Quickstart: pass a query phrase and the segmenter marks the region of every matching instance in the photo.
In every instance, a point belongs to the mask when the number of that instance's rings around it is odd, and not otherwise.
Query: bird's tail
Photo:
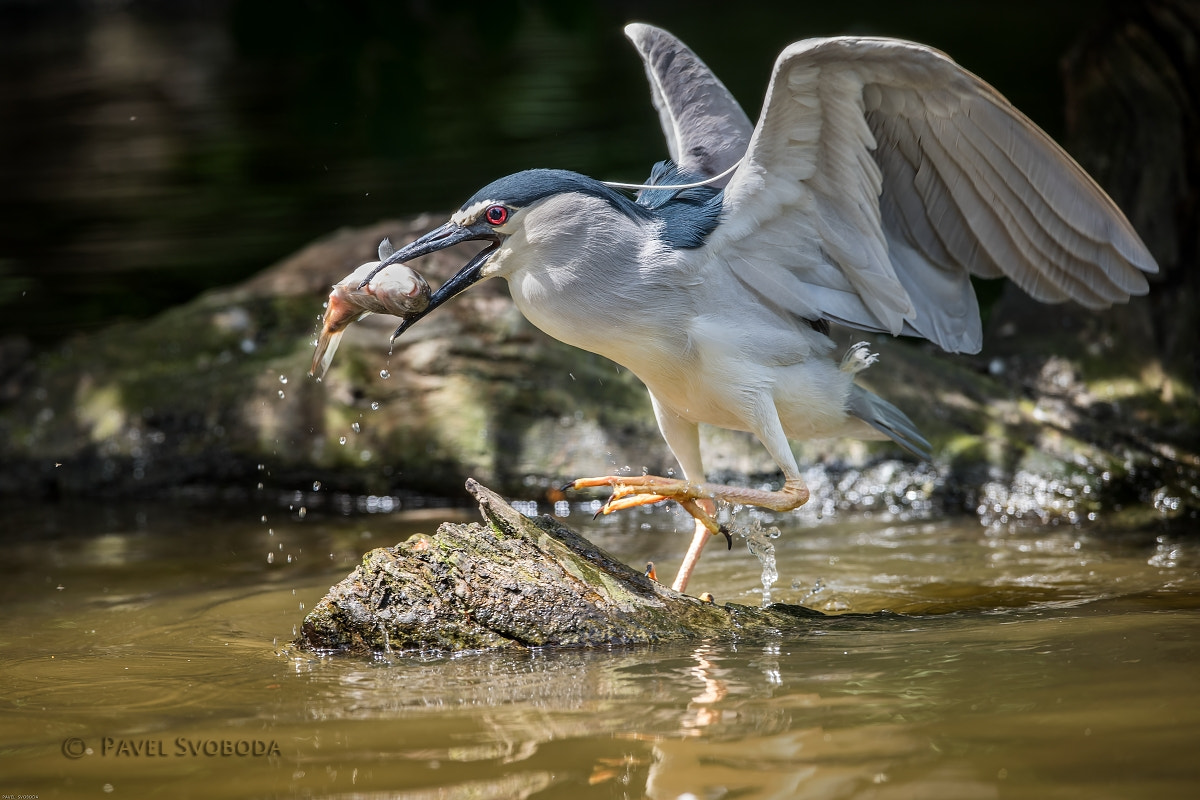
[[[852,385],[850,395],[847,402],[847,410],[849,414],[860,419],[887,436],[909,452],[926,461],[932,461],[931,445],[920,433],[912,421],[896,406],[857,385]]]

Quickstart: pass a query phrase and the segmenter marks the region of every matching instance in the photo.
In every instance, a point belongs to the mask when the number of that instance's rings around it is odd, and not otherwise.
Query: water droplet
[[[339,444],[343,446],[345,445],[347,441],[347,437],[343,436],[339,436]]]
[[[385,369],[381,369],[379,374],[380,374],[381,379],[388,380],[391,376],[390,370]]]
[[[305,518],[307,513],[306,508],[302,506],[298,510],[298,516],[301,520]]]
[[[268,552],[267,557],[267,563],[269,564],[274,563],[274,553],[272,552]]]
[[[288,383],[288,379],[285,375],[281,374],[280,376],[279,374],[279,382],[282,384],[286,384]]]
[[[371,405],[371,409],[374,410],[378,410],[380,407],[380,403],[377,401],[372,401]]]
[[[274,533],[273,528],[269,528],[268,531],[269,536],[274,536]]]
[[[356,422],[352,423],[351,428],[353,432],[358,433],[361,431],[360,423],[356,421]]]
[[[278,397],[281,399],[285,398],[285,393],[282,389],[278,391]]]
[[[314,481],[312,485],[313,491],[320,491],[322,485],[320,481]]]
[[[763,589],[762,607],[767,608],[771,602],[771,587],[778,579],[778,575],[775,558],[775,545],[771,540],[778,537],[778,529],[774,528],[763,529],[759,521],[755,519],[746,535],[746,543],[749,550],[759,561],[762,567],[761,581]]]

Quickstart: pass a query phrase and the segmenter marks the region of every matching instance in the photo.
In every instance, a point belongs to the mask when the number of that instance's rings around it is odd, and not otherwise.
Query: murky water
[[[61,508],[6,511],[0,639],[0,795],[147,797],[535,797],[1192,798],[1200,791],[1200,763],[1194,754],[1200,727],[1200,547],[1195,539],[1103,535],[1102,528],[983,529],[973,520],[904,522],[861,517],[824,522],[777,520],[775,600],[842,612],[805,630],[758,641],[698,642],[668,647],[558,651],[379,661],[311,657],[285,648],[307,610],[372,547],[390,544],[436,523],[381,514],[346,517],[283,510],[242,511],[215,503],[206,508]],[[685,523],[659,508],[587,526],[589,536],[638,567],[651,558],[667,581],[686,545]],[[692,587],[725,601],[760,602],[762,564],[742,545],[708,552]]]

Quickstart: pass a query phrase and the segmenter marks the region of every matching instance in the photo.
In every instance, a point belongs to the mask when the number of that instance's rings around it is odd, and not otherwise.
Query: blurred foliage
[[[635,18],[665,26],[690,43],[755,116],[774,57],[786,43],[808,36],[858,32],[908,37],[938,46],[994,84],[1054,135],[1062,128],[1058,58],[1097,14],[1097,3],[1078,0],[976,4],[857,2],[835,4],[662,2],[532,1],[480,6],[375,0],[229,0],[173,3],[144,1],[118,3],[0,3],[0,238],[2,335],[17,333],[44,343],[118,319],[142,317],[253,273],[330,230],[427,210],[450,210],[483,183],[533,165],[563,167],[612,179],[639,180],[665,151],[639,61],[622,36],[622,24]]]

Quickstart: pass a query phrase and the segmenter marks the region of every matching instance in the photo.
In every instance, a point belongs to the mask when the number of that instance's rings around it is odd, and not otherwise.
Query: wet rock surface
[[[451,651],[560,646],[627,645],[686,639],[755,635],[804,625],[823,614],[796,606],[775,605],[763,610],[732,604],[720,606],[672,591],[637,572],[550,517],[526,518],[492,491],[471,480],[466,488],[480,504],[483,525],[446,523],[432,536],[418,535],[394,547],[368,551],[359,567],[325,596],[306,617],[296,645],[305,649],[363,654],[411,651]]]

